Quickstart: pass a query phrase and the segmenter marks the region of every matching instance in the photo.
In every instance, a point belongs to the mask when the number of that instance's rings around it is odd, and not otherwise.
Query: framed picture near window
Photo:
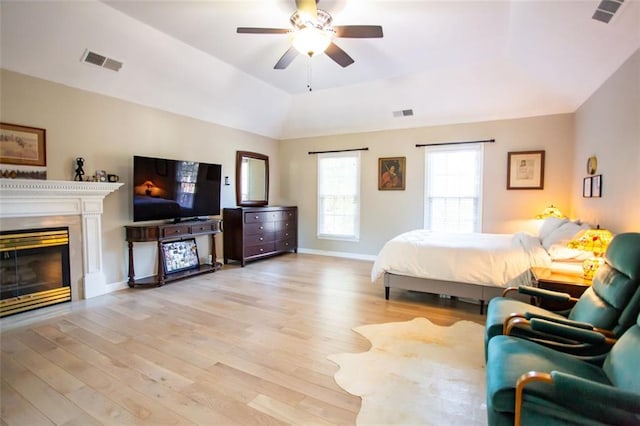
[[[592,196],[592,182],[593,178],[591,177],[587,177],[583,179],[583,190],[582,194],[583,198],[591,198]]]
[[[386,158],[379,158],[378,187],[379,190],[405,190],[405,176],[406,172],[405,168],[406,162],[406,157],[390,157]]]
[[[32,166],[46,166],[46,129],[35,128],[5,123],[0,123],[0,163],[5,164]]]
[[[162,245],[162,260],[164,264],[164,269],[167,274],[186,270],[199,268],[199,261],[197,247],[195,238],[192,238],[179,241],[163,242]]]
[[[592,197],[594,197],[598,198],[602,197],[602,175],[596,175],[592,177]]]
[[[507,177],[507,189],[544,189],[544,173],[545,151],[532,151],[508,152]]]

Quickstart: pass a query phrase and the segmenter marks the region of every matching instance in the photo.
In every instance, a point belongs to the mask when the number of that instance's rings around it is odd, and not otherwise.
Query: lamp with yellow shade
[[[535,216],[536,219],[545,219],[550,217],[561,218],[559,219],[565,218],[565,215],[556,207],[552,205],[549,205],[551,206],[545,208],[541,213]]]
[[[571,248],[593,253],[593,257],[586,259],[582,264],[584,275],[587,278],[592,279],[598,268],[605,262],[602,258],[607,248],[613,237],[612,233],[606,229],[602,229],[598,226],[594,229],[590,229],[578,234],[568,245]]]

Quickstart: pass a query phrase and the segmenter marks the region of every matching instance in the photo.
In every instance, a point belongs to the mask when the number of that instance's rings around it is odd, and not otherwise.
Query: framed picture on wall
[[[507,175],[507,189],[544,189],[544,173],[545,151],[532,151],[508,152]]]
[[[379,190],[405,190],[405,173],[406,157],[391,157],[389,158],[379,158],[378,187]]]
[[[598,198],[602,197],[602,175],[596,175],[592,177],[592,197],[594,197]]]
[[[583,190],[582,194],[583,198],[591,198],[592,196],[592,177],[587,177],[583,179]]]
[[[5,123],[0,123],[0,163],[4,164],[34,166],[46,166],[46,130],[44,129],[23,126]]]

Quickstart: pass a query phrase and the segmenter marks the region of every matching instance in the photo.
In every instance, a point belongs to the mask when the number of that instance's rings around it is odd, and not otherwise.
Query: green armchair
[[[640,315],[634,324],[613,345],[602,366],[595,365],[566,354],[524,339],[501,335],[493,338],[489,341],[487,367],[487,410],[489,426],[514,425],[606,425],[640,425],[640,369],[636,366],[640,355]],[[582,330],[586,334],[598,332]]]
[[[554,312],[508,297],[493,298],[488,305],[485,332],[485,356],[488,355],[488,345],[491,339],[503,333],[509,326],[511,335],[529,339],[562,351],[601,362],[610,347],[610,342],[599,343],[578,341],[569,337],[560,337],[551,332],[548,327],[531,328],[530,320],[535,318],[583,329],[599,331],[611,337],[618,337],[633,324],[640,311],[640,233],[625,233],[616,235],[610,244],[604,256],[605,262],[598,270],[590,286],[578,300],[566,294],[526,286],[518,287],[519,292],[530,296],[555,300],[576,302],[569,312]]]

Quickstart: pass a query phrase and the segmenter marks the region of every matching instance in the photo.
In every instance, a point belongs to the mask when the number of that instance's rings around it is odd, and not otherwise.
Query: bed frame
[[[448,281],[413,277],[394,274],[386,272],[384,274],[385,299],[389,301],[390,288],[396,288],[436,294],[442,294],[455,297],[477,299],[480,303],[480,314],[484,314],[484,306],[491,299],[495,297],[501,296],[505,288],[499,287]]]

